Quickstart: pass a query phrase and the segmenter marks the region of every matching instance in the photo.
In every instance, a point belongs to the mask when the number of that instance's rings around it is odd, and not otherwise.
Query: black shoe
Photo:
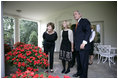
[[[69,66],[72,68],[73,68],[74,65]]]
[[[55,71],[52,69],[49,71],[52,73]]]
[[[65,74],[69,73],[70,71],[70,69],[66,71]]]
[[[63,69],[61,73],[65,73],[65,69]]]
[[[73,77],[77,77],[81,75],[77,73],[73,75]]]

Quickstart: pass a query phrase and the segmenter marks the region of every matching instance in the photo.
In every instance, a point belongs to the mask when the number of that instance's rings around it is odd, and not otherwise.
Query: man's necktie
[[[76,31],[78,24],[78,22],[76,22],[76,24],[75,31]]]

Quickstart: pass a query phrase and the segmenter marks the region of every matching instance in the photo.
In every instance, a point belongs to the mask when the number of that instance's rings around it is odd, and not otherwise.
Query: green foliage
[[[37,37],[37,33],[35,31],[31,31],[33,32],[31,33],[29,39],[28,44],[32,44],[36,46],[37,46],[38,38]]]
[[[20,20],[20,41],[25,43],[28,44],[28,43],[36,45],[38,44],[38,39],[37,38],[38,32],[37,28],[38,30],[38,26],[36,22],[29,21],[25,20]],[[32,34],[33,31],[36,32]],[[35,39],[34,39],[31,37],[35,37]],[[33,36],[33,34],[34,34],[34,35]],[[31,41],[31,39],[32,39],[32,40]]]
[[[76,26],[76,24],[72,24],[70,28],[72,31]]]
[[[4,34],[4,40],[5,44],[13,45],[14,43],[14,24],[15,26],[14,22],[14,18],[9,17],[5,16],[4,15],[3,20]]]
[[[33,44],[37,46],[38,42],[38,37],[37,39],[38,33],[38,24],[36,22],[24,20],[20,20],[20,42],[25,42],[23,43],[29,44],[27,43]],[[14,23],[15,19],[10,17],[4,16],[3,19],[4,33],[4,40],[5,44],[9,44],[9,45],[13,46],[14,42],[14,31],[15,21]]]

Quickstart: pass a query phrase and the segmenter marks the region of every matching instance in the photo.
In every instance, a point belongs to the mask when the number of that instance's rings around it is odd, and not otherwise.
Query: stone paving
[[[115,61],[116,64],[112,64],[110,69],[110,66],[109,68],[108,62],[104,63],[100,62],[101,63],[97,64],[97,56],[96,56],[92,65],[89,65],[88,74],[88,78],[117,78],[117,62]],[[72,75],[76,73],[77,66],[75,65],[72,69],[71,67],[70,73],[66,74],[63,74],[61,73],[62,69],[62,64],[60,59],[59,61],[59,57],[58,53],[55,53],[54,57],[55,55],[54,60],[54,71],[56,72],[52,73],[48,73],[55,76],[58,75],[58,76],[63,78],[64,75],[68,75],[68,76],[72,77]]]
[[[88,78],[117,78],[117,64],[116,60],[117,60],[115,57],[115,64],[111,64],[111,67],[109,67],[108,62],[104,63],[100,62],[101,63],[97,64],[97,55],[94,59],[94,61],[92,65],[89,65],[88,74]],[[62,64],[60,59],[59,61],[59,57],[58,53],[55,53],[54,56],[54,73],[50,73],[49,71],[49,75],[53,75],[54,76],[58,75],[59,77],[63,78],[64,75],[66,75],[72,77],[72,75],[76,73],[76,67],[77,69],[76,65],[72,68],[70,69],[70,73],[67,74],[63,74],[61,73],[62,69]],[[6,75],[10,75],[8,74],[12,73],[16,71],[16,68],[14,67],[11,68],[6,66],[6,70],[4,71],[6,71]],[[45,70],[40,68],[38,69],[42,72]]]

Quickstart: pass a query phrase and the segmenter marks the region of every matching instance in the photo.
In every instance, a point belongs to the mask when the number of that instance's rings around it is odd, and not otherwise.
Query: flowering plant
[[[17,42],[12,46],[15,48],[21,45],[25,45],[25,43],[21,42]]]
[[[48,55],[45,54],[47,53],[42,52],[42,49],[40,47],[29,44],[24,44],[26,45],[21,45],[14,49],[10,52],[7,53],[6,57],[6,61],[12,65],[15,65],[18,69],[18,71],[26,71],[27,70],[36,72],[37,70],[38,72],[38,68],[39,66],[43,68],[48,66],[48,59],[47,61]]]
[[[17,70],[15,74],[10,74],[10,76],[5,76],[5,78],[36,78],[41,77],[41,78],[45,76],[42,74],[40,75],[35,73],[35,72],[27,70],[27,71],[24,72],[18,71]]]
[[[32,71],[26,70],[28,71],[22,72],[18,71],[17,70],[15,74],[10,74],[10,76],[5,76],[5,78],[61,78],[58,76],[54,76],[46,74],[38,74]],[[64,75],[64,78],[71,78],[71,77]]]

